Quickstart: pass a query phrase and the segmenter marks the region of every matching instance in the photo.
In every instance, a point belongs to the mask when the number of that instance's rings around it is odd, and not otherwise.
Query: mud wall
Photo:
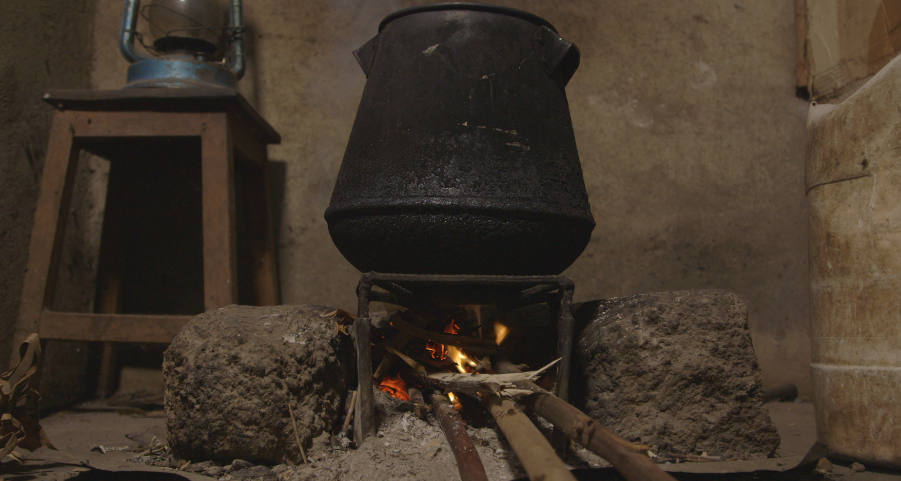
[[[41,100],[44,90],[52,88],[89,88],[92,62],[92,30],[96,9],[94,0],[65,1],[57,0],[37,0],[30,2],[0,2],[0,18],[4,19],[0,39],[4,52],[0,56],[0,176],[0,301],[0,370],[5,370],[11,347],[13,327],[17,316],[40,177],[43,164],[52,109]],[[71,368],[71,372],[55,378],[70,380],[56,381],[52,375],[46,378],[50,383],[73,382],[58,391],[78,396],[83,390],[81,373],[87,354],[83,346],[70,343],[56,343],[48,347],[49,366]],[[67,271],[72,273],[80,271],[80,267],[70,265]],[[56,362],[60,355],[65,361]]]
[[[597,227],[587,251],[566,273],[575,279],[577,301],[657,291],[708,288],[725,289],[739,294],[748,305],[752,334],[766,386],[794,381],[807,394],[809,353],[806,216],[803,180],[805,102],[794,97],[795,37],[793,2],[739,0],[732,2],[685,1],[494,0],[496,4],[528,10],[549,20],[582,50],[582,65],[567,88],[580,154]],[[375,34],[380,19],[394,10],[427,2],[407,0],[256,0],[244,6],[249,36],[250,68],[239,89],[283,135],[283,144],[270,148],[270,158],[284,168],[284,185],[279,188],[281,279],[284,302],[322,304],[355,309],[354,288],[359,275],[332,246],[323,217],[365,80],[351,53]],[[120,1],[98,4],[94,41],[95,57],[92,80],[95,88],[119,88],[124,84],[126,65],[114,47],[121,13]]]

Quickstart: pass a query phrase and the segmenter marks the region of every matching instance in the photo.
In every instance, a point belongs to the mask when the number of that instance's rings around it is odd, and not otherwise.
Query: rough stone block
[[[580,305],[575,314],[579,330],[574,351],[574,367],[572,379],[573,401],[589,415],[627,439],[647,444],[659,453],[699,454],[703,452],[728,458],[749,459],[772,456],[779,445],[779,437],[764,407],[758,365],[747,326],[747,308],[736,294],[718,290],[700,290],[648,294],[590,302]]]
[[[176,337],[164,355],[163,371],[166,384],[165,404],[169,444],[175,456],[196,461],[211,460],[223,462],[239,459],[268,464],[297,463],[301,460],[288,409],[289,403],[296,418],[301,441],[307,449],[315,438],[330,433],[332,426],[341,415],[348,382],[355,383],[351,359],[353,348],[348,336],[338,333],[334,321],[319,315],[332,309],[319,306],[300,305],[264,307],[231,306],[197,315]]]

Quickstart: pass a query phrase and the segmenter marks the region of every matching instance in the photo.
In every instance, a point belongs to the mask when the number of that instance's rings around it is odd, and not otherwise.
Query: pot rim
[[[549,22],[541,17],[531,13],[517,9],[486,4],[480,4],[461,2],[446,2],[406,8],[390,14],[383,19],[379,25],[378,31],[381,32],[388,23],[401,17],[416,13],[451,10],[466,10],[493,13],[501,14],[520,18],[540,26],[545,26],[557,33],[556,28]]]

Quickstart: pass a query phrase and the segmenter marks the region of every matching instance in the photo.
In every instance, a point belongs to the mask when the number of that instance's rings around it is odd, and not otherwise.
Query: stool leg
[[[255,305],[276,305],[280,303],[280,298],[276,246],[273,222],[272,207],[269,197],[267,160],[264,158],[242,170],[246,196],[245,202],[248,213],[246,217],[247,225],[245,230],[251,266],[251,270],[248,274],[253,280],[253,293]]]
[[[103,348],[98,375],[97,397],[101,399],[105,399],[111,395],[115,388],[117,372],[116,365],[117,350],[115,344],[111,342],[103,342]]]
[[[94,307],[96,313],[111,314],[119,313],[121,309],[120,303],[123,285],[123,274],[128,262],[125,244],[129,234],[126,224],[132,213],[127,206],[128,198],[125,194],[130,187],[128,182],[123,182],[121,176],[122,169],[127,168],[122,162],[113,162],[110,167],[109,179],[107,191],[96,282],[96,293]],[[117,383],[117,348],[115,343],[104,341],[98,374],[96,396],[102,400],[113,394]]]
[[[52,122],[47,154],[45,161],[30,244],[28,265],[23,285],[22,297],[13,342],[14,347],[32,332],[40,332],[40,314],[52,302],[59,264],[59,259],[67,221],[79,152],[74,144],[71,114],[64,112],[55,112]]]
[[[238,301],[236,230],[233,141],[229,133],[227,115],[223,113],[206,122],[206,128],[201,139],[201,150],[203,225],[204,303],[207,310],[219,308]]]
[[[116,368],[117,354],[116,344],[112,342],[104,342],[99,368],[97,390],[96,394],[98,398],[103,399],[111,396],[116,386],[118,372]],[[98,292],[95,310],[100,313],[117,313],[119,309],[120,278],[116,276],[109,276],[104,279],[102,290]]]

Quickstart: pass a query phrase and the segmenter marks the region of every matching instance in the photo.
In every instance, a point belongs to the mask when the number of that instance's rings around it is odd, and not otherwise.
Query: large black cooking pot
[[[577,47],[561,38],[547,21],[526,12],[485,5],[453,3],[424,6],[398,11],[382,20],[378,35],[354,53],[368,78],[326,216],[332,240],[344,256],[361,271],[439,274],[551,275],[561,273],[583,252],[595,225],[589,207],[564,90],[580,61]]]

